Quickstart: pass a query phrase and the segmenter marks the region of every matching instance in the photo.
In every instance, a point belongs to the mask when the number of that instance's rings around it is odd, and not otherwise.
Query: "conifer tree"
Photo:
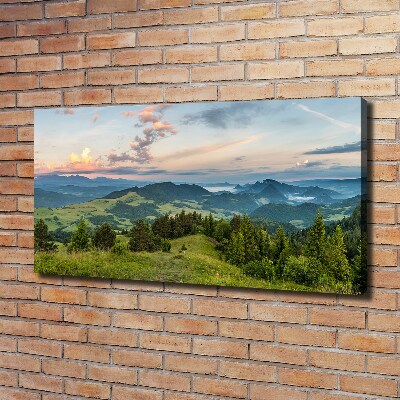
[[[93,245],[97,248],[101,250],[107,251],[108,250],[112,247],[114,246],[116,239],[116,234],[109,224],[106,222],[99,227],[95,229],[93,236]]]
[[[145,251],[149,251],[151,252],[157,250],[157,242],[156,237],[151,229],[150,224],[146,221],[140,219],[135,222],[129,233],[130,239],[128,245],[129,249],[134,252]]]
[[[77,229],[72,236],[68,249],[70,251],[76,251],[74,252],[83,251],[88,251],[90,248],[90,235],[85,220],[82,219],[77,226]]]
[[[326,235],[326,230],[324,220],[322,214],[320,210],[318,210],[315,217],[313,224],[310,228],[307,237],[307,241],[305,249],[305,255],[309,257],[313,257],[320,261],[323,265],[325,261]]]
[[[240,232],[234,232],[232,235],[231,240],[228,247],[227,254],[228,261],[236,265],[243,265],[245,262],[245,255],[244,238],[242,233]]]
[[[336,280],[343,282],[349,282],[351,270],[346,256],[346,248],[344,242],[344,236],[340,225],[337,225],[334,234],[332,235],[329,256],[329,268]]]
[[[36,223],[34,227],[34,251],[53,251],[57,250],[57,246],[52,240],[52,238],[48,231],[48,227],[46,223],[45,223],[43,219],[39,219]]]

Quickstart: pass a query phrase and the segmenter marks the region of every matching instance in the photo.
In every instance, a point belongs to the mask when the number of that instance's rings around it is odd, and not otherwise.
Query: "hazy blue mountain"
[[[309,180],[297,181],[291,182],[291,185],[302,187],[316,186],[323,189],[331,189],[345,197],[351,197],[356,196],[361,194],[361,186],[362,178],[357,178],[353,179],[325,179]]]

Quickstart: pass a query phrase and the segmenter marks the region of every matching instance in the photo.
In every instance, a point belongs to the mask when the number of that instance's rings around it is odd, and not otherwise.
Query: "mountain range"
[[[204,214],[213,213],[216,218],[229,218],[238,213],[245,213],[258,220],[288,224],[295,228],[303,228],[310,225],[319,207],[327,221],[336,221],[350,215],[360,202],[360,180],[336,181],[326,188],[319,187],[313,180],[308,187],[302,182],[285,183],[270,179],[235,186],[232,192],[228,191],[212,192],[197,184],[178,184],[170,182],[152,183],[141,182],[133,186],[136,181],[102,178],[90,179],[79,176],[60,177],[52,176],[44,178],[35,178],[35,217],[45,219],[51,231],[71,231],[82,217],[87,219],[92,227],[108,221],[115,229],[128,229],[137,218],[152,218],[165,213],[176,213],[184,209],[189,212],[196,211]],[[339,187],[345,187],[347,195],[341,191]]]

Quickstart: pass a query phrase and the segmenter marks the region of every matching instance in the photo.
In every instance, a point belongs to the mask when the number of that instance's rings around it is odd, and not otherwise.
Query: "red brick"
[[[313,325],[322,325],[332,327],[340,327],[355,328],[364,329],[366,324],[365,319],[366,319],[365,312],[361,311],[338,310],[315,308],[310,308],[310,323]]]
[[[163,396],[161,392],[157,391],[157,392],[153,391],[130,387],[114,386],[113,389],[113,400],[124,400],[128,399],[143,400],[161,400]]]
[[[16,27],[17,26],[9,24],[11,25],[6,25],[0,26],[0,38],[6,38],[15,37],[16,35]]]
[[[19,93],[17,96],[17,102],[19,107],[31,107],[50,106],[61,105],[61,92],[53,91],[41,91],[39,92],[33,92]]]
[[[117,32],[119,33],[103,34],[92,34],[87,37],[87,48],[90,50],[108,49],[112,49],[130,47],[135,47],[135,42],[136,36],[135,32]]]
[[[215,100],[217,99],[217,87],[215,86],[205,85],[207,86],[185,87],[170,87],[166,89],[166,96],[165,100],[168,102],[200,101]]]
[[[94,52],[96,53],[76,54],[68,54],[63,57],[64,61],[64,69],[78,69],[87,68],[104,67],[110,65],[111,61],[110,53],[106,52]]]
[[[14,94],[0,94],[0,107],[3,108],[12,108],[16,106],[16,95]]]
[[[89,71],[87,77],[89,85],[110,85],[110,83],[114,85],[121,85],[134,83],[136,79],[134,70],[113,70],[105,71]]]
[[[4,59],[0,59],[0,72],[1,74],[6,73],[15,72],[16,70],[16,62],[14,59],[8,58],[2,58]]]
[[[58,343],[51,341],[40,339],[34,339],[18,338],[18,353],[25,353],[37,355],[41,356],[58,357],[62,357],[62,345]]]
[[[22,127],[18,128],[18,141],[27,141],[31,142],[33,141],[34,133],[33,133],[34,131],[32,127]]]
[[[43,376],[35,374],[19,374],[19,386],[24,388],[31,389],[47,391],[58,393],[63,393],[63,383],[62,379],[53,377]]]
[[[72,19],[68,21],[68,33],[88,32],[108,30],[111,28],[111,17],[99,17],[80,19]]]
[[[140,346],[141,348],[157,350],[174,351],[185,353],[190,353],[190,339],[181,336],[173,335],[167,335],[148,333],[141,333],[140,338]]]
[[[162,63],[162,50],[159,49],[155,50],[151,50],[136,49],[132,50],[126,50],[114,52],[113,57],[113,65],[118,66],[138,65],[153,64],[158,64]]]
[[[78,344],[64,344],[64,358],[77,360],[92,361],[102,363],[108,363],[110,359],[110,350],[98,346]]]
[[[21,110],[17,111],[6,111],[0,112],[0,125],[20,125],[33,124],[33,111],[31,110]]]
[[[52,325],[48,324],[41,324],[40,337],[48,339],[61,340],[65,340],[75,342],[85,342],[87,339],[87,329],[81,327],[64,325],[60,324],[56,325],[56,324]]]
[[[3,316],[17,316],[17,311],[16,304],[14,304],[8,301],[0,301],[0,315]]]
[[[224,340],[210,340],[197,338],[193,338],[193,353],[195,354],[213,356],[219,356],[233,358],[247,358],[247,344],[241,342]]]
[[[161,316],[145,314],[141,313],[127,313],[117,312],[114,316],[114,320],[113,324],[117,327],[123,327],[127,328],[144,330],[157,331],[161,331],[163,326],[163,321]]]
[[[137,0],[115,0],[111,2],[107,0],[88,0],[87,5],[88,3],[88,13],[91,14],[114,13],[119,12],[123,12],[136,11],[137,4]]]
[[[201,357],[184,356],[176,355],[165,355],[165,368],[168,370],[179,372],[193,373],[209,375],[217,375],[217,361]]]
[[[14,233],[1,232],[0,235],[0,246],[5,247],[17,246],[16,245],[16,234]]]
[[[218,9],[211,7],[204,7],[206,8],[189,9],[168,11],[164,12],[164,25],[189,25],[195,24],[216,22],[218,19]]]
[[[273,306],[269,305],[271,304],[256,303],[252,303],[249,307],[250,317],[251,319],[267,321],[287,322],[294,323],[301,323],[305,324],[307,321],[307,309],[304,307]]]
[[[163,98],[163,93],[162,88],[158,87],[132,87],[130,88],[119,88],[115,89],[114,94],[116,103],[145,103],[162,102]]]
[[[45,304],[19,303],[18,306],[18,315],[23,318],[36,319],[50,320],[55,321],[62,321],[62,308],[58,306],[50,306]]]
[[[64,308],[64,321],[69,322],[80,324],[93,325],[105,326],[109,326],[111,322],[111,318],[110,314],[104,311],[88,310],[80,308]]]
[[[318,371],[300,370],[285,368],[278,368],[278,382],[282,384],[292,385],[304,387],[320,388],[329,389],[337,389],[337,375],[333,373],[319,372]]]
[[[32,19],[42,19],[42,6],[39,2],[35,4],[27,4],[7,6],[2,6],[2,11],[0,19],[2,22],[9,21],[15,21],[20,20],[24,21]]]
[[[276,370],[274,366],[256,363],[240,362],[236,362],[221,360],[220,363],[220,375],[224,377],[236,379],[255,381],[268,382],[275,382]]]
[[[88,292],[88,304],[93,307],[105,308],[126,309],[137,309],[137,295],[131,294],[114,293],[92,292]]]
[[[57,3],[49,3],[45,4],[45,17],[48,18],[66,17],[83,16],[86,14],[86,2],[83,0],[75,0],[77,1],[72,1]]]
[[[263,400],[267,399],[282,400],[288,400],[286,399],[295,400],[307,400],[307,393],[304,391],[294,390],[292,389],[268,385],[264,386],[265,385],[252,384],[250,387],[250,400]]]
[[[310,360],[310,366],[319,368],[332,369],[361,372],[365,371],[365,356],[360,354],[354,354],[340,353],[333,351],[328,351],[310,350],[309,354]]]
[[[2,143],[15,142],[16,140],[16,128],[6,128],[0,127],[0,142]],[[5,166],[5,164],[2,164],[2,167]]]
[[[368,372],[374,373],[382,375],[387,375],[400,376],[400,358],[393,358],[386,356],[368,356]]]
[[[287,3],[283,3],[279,4],[279,15],[283,17],[292,16],[322,15],[331,14],[336,14],[339,10],[339,5],[337,0],[298,0]]]
[[[187,29],[160,29],[156,30],[147,30],[139,32],[138,37],[138,42],[140,46],[152,46],[171,45],[175,45],[188,43],[189,37]]]
[[[7,335],[24,336],[39,336],[39,324],[35,322],[20,321],[19,319],[18,321],[14,320],[0,320],[0,333]]]
[[[61,72],[63,73],[50,74],[41,76],[41,87],[47,89],[52,88],[75,87],[79,86],[83,86],[84,82],[84,72]]]
[[[141,349],[139,351],[123,350],[112,350],[112,356],[113,364],[145,368],[161,368],[162,364],[162,355],[160,354],[145,352]]]
[[[190,377],[188,376],[179,375],[163,372],[154,371],[148,370],[141,370],[139,377],[139,383],[141,386],[145,386],[157,388],[162,389],[177,390],[186,392],[190,392]]]
[[[59,70],[61,69],[61,56],[40,56],[38,57],[33,57],[19,58],[17,61],[17,72],[21,72],[46,71]]]
[[[50,375],[55,375],[64,377],[81,378],[86,378],[86,365],[81,363],[65,361],[63,360],[55,360],[43,359],[42,362],[42,370],[45,374]]]
[[[66,36],[54,37],[49,37],[40,39],[40,49],[42,53],[53,53],[68,52],[84,50],[85,46],[85,39],[83,35],[70,35]]]
[[[28,197],[24,196],[25,197],[19,197],[18,200],[18,211],[23,212],[33,212],[34,210],[34,199],[32,195],[32,197]]]
[[[210,378],[196,377],[193,380],[193,390],[198,393],[210,394],[218,396],[240,398],[246,398],[247,394],[247,385],[241,382],[236,382],[232,380],[214,379]]]
[[[368,326],[369,330],[377,331],[390,332],[400,332],[400,316],[388,314],[381,314],[369,313],[368,318]]]
[[[140,4],[140,10],[157,9],[168,8],[183,7],[187,7],[191,5],[191,1],[189,0],[142,0]]]
[[[18,374],[14,372],[8,371],[0,371],[0,385],[3,386],[17,387],[18,385]]]
[[[34,89],[38,88],[38,77],[34,75],[25,75],[21,76],[15,75],[2,75],[0,78],[0,91],[6,91],[21,90]]]
[[[347,391],[355,393],[362,393],[375,395],[388,396],[392,397],[397,395],[397,382],[394,380],[385,379],[370,377],[360,376],[340,375],[340,386],[343,391]]]
[[[140,28],[148,26],[154,26],[163,24],[163,14],[161,11],[142,13],[122,14],[114,15],[114,28],[134,28],[138,27]]]
[[[232,25],[224,25],[211,27],[193,28],[191,32],[191,43],[204,43],[225,42],[243,40],[245,36],[244,28],[244,24],[236,24]]]
[[[301,36],[305,34],[305,26],[303,20],[271,20],[271,21],[259,23],[249,23],[248,34],[249,39],[268,39],[288,37],[294,37]]]
[[[138,336],[136,333],[122,330],[115,330],[99,329],[89,328],[89,334],[88,341],[92,343],[100,344],[121,346],[128,347],[137,347],[138,343]]]
[[[56,34],[60,34],[65,33],[65,25],[66,27],[65,21],[42,21],[38,22],[35,22],[19,24],[17,26],[17,36],[44,36]]]
[[[339,332],[339,348],[351,350],[356,350],[361,351],[381,353],[394,353],[395,347],[395,341],[394,337],[382,335],[373,335],[369,333],[361,333]]]
[[[127,368],[106,366],[88,365],[88,378],[92,380],[110,382],[123,384],[136,385],[137,383],[137,370]]]
[[[7,197],[0,197],[0,207],[2,210],[3,211],[16,211],[16,200],[15,198]]]
[[[32,357],[23,355],[8,353],[0,353],[0,367],[3,368],[15,369],[18,370],[25,371],[40,372],[40,359],[37,357]]]
[[[36,394],[31,392],[28,392],[10,388],[4,388],[0,387],[0,397],[1,397],[8,400],[40,400],[41,396],[40,394]]]
[[[292,347],[279,345],[266,344],[250,343],[250,359],[262,361],[266,361],[273,362],[289,364],[306,365],[306,350],[304,350]]]
[[[334,347],[336,342],[336,331],[313,329],[307,329],[295,327],[283,326],[278,326],[277,329],[277,338],[278,342],[292,344],[312,346]]]
[[[65,380],[65,393],[77,396],[81,396],[89,398],[105,399],[109,399],[111,391],[110,386],[105,384],[95,383],[84,381],[73,381]]]
[[[181,333],[197,335],[215,335],[217,332],[217,321],[210,321],[201,319],[185,318],[165,317],[165,330],[169,332]]]
[[[111,103],[111,90],[107,89],[87,89],[83,90],[68,91],[64,92],[64,105],[81,105],[100,104]]]
[[[167,68],[147,69],[143,69],[139,70],[138,75],[138,83],[174,83],[189,82],[189,69],[184,67],[182,68]]]

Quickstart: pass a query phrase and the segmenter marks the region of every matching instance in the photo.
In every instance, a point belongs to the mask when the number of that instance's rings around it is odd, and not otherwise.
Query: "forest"
[[[350,294],[363,293],[366,289],[366,227],[361,224],[365,219],[365,207],[362,202],[350,216],[334,223],[326,224],[322,212],[318,209],[310,227],[287,232],[281,224],[273,231],[261,220],[244,215],[235,215],[230,219],[217,219],[211,214],[204,216],[200,213],[182,211],[176,214],[167,213],[152,220],[137,219],[129,230],[115,231],[107,221],[91,231],[85,219],[81,219],[72,235],[65,237],[63,243],[56,243],[43,219],[39,219],[35,225],[35,267],[39,272],[51,273],[64,268],[63,273],[91,276],[102,276],[112,259],[107,257],[117,257],[130,262],[135,271],[133,275],[126,272],[107,272],[108,276],[117,278],[174,280],[179,282],[238,285],[245,286],[255,285],[259,287],[288,288]],[[213,247],[208,252],[216,255],[221,262],[209,259],[205,262],[198,250],[190,252],[191,237],[203,236],[206,241],[204,245]],[[168,271],[160,273],[146,271],[147,259],[142,257],[158,254],[157,258],[153,258],[153,269],[169,269],[167,262],[171,262],[171,276]],[[186,266],[183,271],[174,271],[173,262]],[[82,260],[91,263],[85,272]],[[231,279],[221,277],[225,272],[235,277]],[[169,259],[160,255],[174,253]],[[79,254],[86,254],[86,258],[79,258]],[[219,278],[212,279],[213,274]]]

